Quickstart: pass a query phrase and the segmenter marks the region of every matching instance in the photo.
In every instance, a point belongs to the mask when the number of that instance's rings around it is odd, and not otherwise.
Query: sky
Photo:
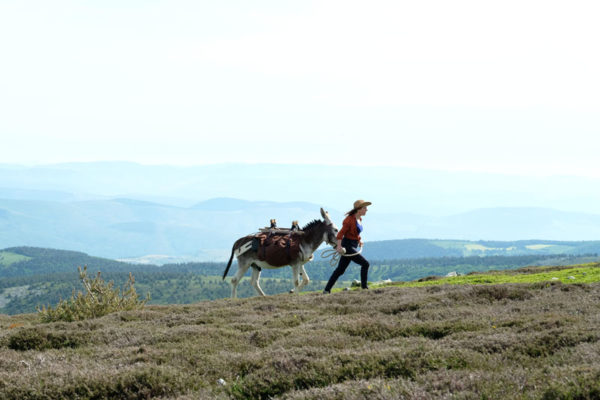
[[[152,1],[102,0],[54,1],[0,0],[0,133],[2,137],[1,163],[32,165],[63,162],[120,160],[151,164],[197,165],[227,162],[399,166],[447,170],[463,170],[532,175],[574,175],[600,178],[597,157],[600,140],[600,54],[597,50],[600,27],[596,20],[600,6],[594,1],[367,1],[228,1]]]

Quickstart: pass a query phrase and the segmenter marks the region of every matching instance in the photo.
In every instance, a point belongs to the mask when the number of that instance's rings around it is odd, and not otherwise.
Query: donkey
[[[291,291],[297,293],[305,286],[309,283],[309,278],[305,270],[304,265],[313,259],[313,254],[322,243],[325,242],[332,246],[336,246],[336,236],[339,231],[329,217],[328,213],[321,208],[320,211],[324,220],[314,220],[302,228],[302,232],[298,232],[295,234],[301,234],[299,253],[292,258],[288,265],[292,266],[294,289]],[[235,254],[238,262],[238,271],[231,280],[232,288],[231,297],[236,299],[237,293],[237,286],[249,267],[252,267],[252,271],[251,284],[260,296],[266,296],[259,284],[260,273],[262,268],[271,269],[279,268],[282,266],[275,266],[271,265],[265,261],[260,261],[258,257],[258,253],[254,251],[246,251],[236,255],[236,253],[242,246],[249,247],[248,243],[253,240],[254,235],[249,235],[239,239],[234,243],[229,261],[223,275],[223,280],[226,277],[232,263]],[[303,276],[300,283],[299,275]]]

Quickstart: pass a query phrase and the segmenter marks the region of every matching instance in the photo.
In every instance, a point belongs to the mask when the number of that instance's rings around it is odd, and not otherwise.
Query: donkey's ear
[[[328,222],[330,222],[330,220],[328,212],[326,211],[322,208],[320,209],[322,217]]]

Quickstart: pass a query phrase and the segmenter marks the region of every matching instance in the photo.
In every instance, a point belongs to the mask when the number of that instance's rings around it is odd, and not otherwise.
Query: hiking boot
[[[330,294],[330,291],[328,290],[323,290],[322,294]]]

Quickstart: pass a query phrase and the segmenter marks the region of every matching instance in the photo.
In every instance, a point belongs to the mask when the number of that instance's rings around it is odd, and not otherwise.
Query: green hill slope
[[[0,278],[23,276],[30,276],[42,274],[70,272],[76,270],[78,266],[86,265],[91,269],[100,269],[103,271],[123,271],[131,269],[136,270],[143,270],[138,266],[104,258],[90,256],[81,252],[62,250],[43,248],[22,246],[18,247],[7,248],[0,251]],[[4,258],[8,262],[1,262]]]
[[[600,241],[563,241],[541,240],[495,241],[440,240],[420,239],[404,239],[400,240],[389,240],[370,242],[366,244],[364,253],[367,258],[382,260],[387,259],[402,259],[436,257],[503,256],[536,255],[576,255],[600,253]]]
[[[17,247],[0,251],[0,313],[13,314],[34,312],[38,306],[56,304],[62,298],[68,298],[74,290],[81,290],[76,267],[87,265],[91,274],[101,271],[104,279],[113,281],[120,287],[127,281],[130,271],[135,275],[137,291],[143,295],[149,292],[152,299],[150,304],[185,304],[230,297],[230,284],[220,278],[225,268],[225,263],[198,263],[170,264],[159,267],[154,265],[136,265],[95,257],[79,252],[29,247]],[[562,265],[595,261],[597,257],[558,256],[550,255],[524,255],[520,256],[500,256],[440,257],[436,258],[371,260],[369,275],[371,281],[391,280],[396,281],[408,281],[434,275],[443,276],[452,271],[462,274],[478,271],[513,269],[530,265]],[[261,285],[267,294],[287,293],[292,287],[290,267],[274,270],[266,270],[262,272]],[[305,266],[312,281],[305,290],[321,291],[333,270],[328,261],[319,258]],[[358,277],[358,265],[351,265],[337,287],[348,286],[350,280]],[[247,278],[241,282],[238,295],[242,297],[254,297],[255,293]]]
[[[549,280],[534,282],[539,274],[573,273],[570,267],[533,269],[474,275],[492,282],[497,275],[512,276],[533,282],[478,285],[449,285],[431,281],[427,287],[388,287],[363,291],[347,291],[325,295],[315,293],[205,302],[182,306],[150,306],[140,311],[116,313],[94,320],[72,323],[39,324],[36,315],[0,316],[0,399],[74,398],[257,399],[304,399],[491,398],[514,399],[537,398],[596,398],[600,392],[600,324],[597,301],[600,296],[600,283],[565,283]],[[575,267],[589,275],[597,276],[599,264]]]

